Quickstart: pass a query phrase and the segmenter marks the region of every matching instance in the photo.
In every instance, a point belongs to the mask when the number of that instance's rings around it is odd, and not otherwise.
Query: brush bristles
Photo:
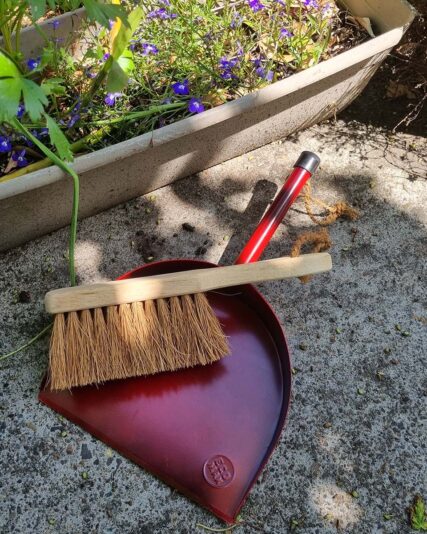
[[[134,376],[142,376],[212,363],[230,353],[226,337],[205,295],[200,294],[121,305],[56,315],[50,345],[49,387],[53,390],[60,390]]]

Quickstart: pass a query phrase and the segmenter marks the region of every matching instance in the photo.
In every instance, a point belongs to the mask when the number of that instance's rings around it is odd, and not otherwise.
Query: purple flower
[[[221,69],[220,76],[225,80],[236,79],[237,77],[233,72],[233,68],[239,64],[239,57],[234,57],[229,60],[226,56],[220,57],[219,65],[220,71]]]
[[[261,10],[266,7],[261,3],[261,1],[259,0],[248,0],[249,7],[250,7],[253,12],[256,12]]]
[[[186,79],[181,82],[177,82],[172,84],[172,88],[175,94],[180,95],[189,95],[189,84],[188,79]]]
[[[12,160],[16,162],[17,163],[17,167],[24,167],[29,164],[28,163],[27,159],[25,157],[26,153],[26,149],[20,150],[22,151],[12,153]]]
[[[110,56],[110,52],[109,54],[108,52],[104,54],[102,59],[104,62],[108,60]]]
[[[115,21],[110,19],[109,22],[109,29],[111,30],[113,27],[115,23]]]
[[[12,147],[11,141],[9,137],[5,136],[0,136],[0,153],[5,153],[10,151]]]
[[[140,39],[132,39],[131,41],[130,39],[130,43],[129,47],[131,51],[134,51],[137,46],[139,45]]]
[[[330,4],[328,3],[324,5],[322,11],[322,15],[324,18],[331,19],[334,15],[335,14],[334,7]]]
[[[159,50],[158,49],[154,44],[148,43],[142,43],[143,50],[143,54],[146,55],[152,54],[154,55],[158,54]]]
[[[33,70],[39,67],[40,66],[41,58],[42,57],[37,57],[39,58],[29,58],[26,63],[28,68],[31,70]]]
[[[274,71],[270,70],[269,70],[266,75],[266,77],[265,77],[267,81],[272,82],[274,77]]]
[[[261,66],[260,66],[256,68],[256,72],[259,77],[264,78],[265,76],[265,71],[263,67]]]
[[[118,92],[114,92],[116,93],[108,93],[104,100],[105,104],[106,104],[111,107],[115,105],[116,101],[116,99],[122,96],[122,93]]]
[[[169,13],[165,8],[159,8],[148,13],[147,17],[150,18],[158,18],[162,20],[171,19],[177,18],[177,14],[173,13]]]
[[[54,20],[49,22],[48,21],[48,25],[52,26],[53,30],[56,30],[60,25],[60,24],[59,20]]]
[[[203,105],[201,100],[197,98],[191,98],[188,104],[188,110],[193,113],[200,113],[204,111],[205,109]]]
[[[39,130],[32,130],[31,133],[38,139],[40,139],[48,135],[48,128],[42,128]]]
[[[304,5],[309,8],[318,8],[319,6],[316,0],[302,0]]]
[[[234,12],[233,15],[230,25],[230,28],[235,29],[233,28],[239,27],[241,26],[244,19],[243,16],[242,16],[236,12]]]
[[[221,57],[219,63],[220,68],[224,70],[227,69],[231,69],[236,66],[239,60],[236,58],[229,59],[225,56]]]
[[[242,47],[240,42],[237,42],[238,47],[237,49],[236,56],[239,58],[244,55],[244,52],[243,47]]]
[[[52,40],[54,44],[59,45],[59,44],[64,42],[64,38],[57,37],[53,37]]]
[[[24,104],[19,104],[18,106],[16,115],[18,119],[21,119],[25,112],[25,108]]]
[[[226,70],[220,73],[220,77],[225,80],[229,80],[235,78],[233,79],[237,78],[236,76],[229,71]]]
[[[85,73],[88,78],[92,79],[96,77],[96,73],[94,72],[92,72],[93,66],[90,66],[85,69]]]
[[[293,37],[293,35],[288,29],[284,28],[283,28],[280,30],[280,34],[279,34],[281,38],[289,38]]]
[[[76,113],[77,114],[72,114],[70,118],[67,123],[67,128],[69,129],[73,127],[80,118],[80,115]]]

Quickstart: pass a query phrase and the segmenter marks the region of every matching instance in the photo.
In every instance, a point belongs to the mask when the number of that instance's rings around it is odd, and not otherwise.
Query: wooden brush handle
[[[331,256],[327,253],[313,253],[293,258],[286,257],[245,264],[192,270],[160,275],[116,281],[59,289],[48,292],[45,297],[45,308],[50,314],[55,314],[149,300],[203,292],[221,288],[259,282],[311,275],[327,271],[332,268]]]

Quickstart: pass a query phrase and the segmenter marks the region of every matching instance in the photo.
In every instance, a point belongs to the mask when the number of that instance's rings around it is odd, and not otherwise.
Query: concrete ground
[[[313,193],[329,205],[343,199],[361,211],[358,221],[341,220],[330,228],[334,269],[303,286],[298,280],[263,285],[262,290],[284,325],[292,353],[294,371],[292,408],[278,446],[241,512],[242,522],[233,532],[328,534],[338,531],[361,534],[410,532],[405,511],[416,493],[427,495],[426,444],[427,379],[424,362],[427,346],[426,278],[425,273],[427,184],[425,180],[427,148],[425,139],[403,134],[395,135],[363,124],[338,121],[315,126],[289,139],[262,148],[86,220],[79,225],[77,260],[80,282],[111,279],[151,258],[202,257],[212,262],[231,263],[302,148],[318,152],[322,159],[321,169],[313,180]],[[225,527],[219,520],[37,401],[37,391],[47,363],[47,338],[27,350],[0,363],[1,471],[0,531],[6,533],[192,533]],[[6,353],[36,334],[48,321],[41,302],[46,290],[67,285],[66,228],[0,256],[0,285],[2,298],[0,350]],[[264,257],[286,255],[298,234],[314,227],[299,200],[277,233]],[[181,228],[186,221],[195,227],[192,233]]]

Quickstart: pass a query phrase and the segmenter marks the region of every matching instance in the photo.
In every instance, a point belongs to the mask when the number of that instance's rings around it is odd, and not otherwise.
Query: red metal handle
[[[235,262],[235,264],[243,264],[257,261],[267,245],[292,204],[299,194],[305,184],[315,171],[320,163],[320,159],[314,154],[310,152],[303,152],[296,163],[292,172],[286,181],[281,190],[263,217],[244,248]]]

